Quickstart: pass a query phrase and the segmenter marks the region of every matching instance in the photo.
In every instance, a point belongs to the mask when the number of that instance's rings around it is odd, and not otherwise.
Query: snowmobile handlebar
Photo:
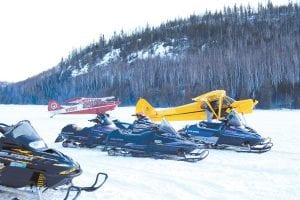
[[[87,121],[92,122],[97,123],[97,119],[91,119]]]
[[[0,126],[3,126],[8,127],[8,125],[4,123],[0,123]]]
[[[7,132],[7,127],[10,127],[6,124],[2,123],[0,123],[0,133],[1,133],[5,134],[3,133]]]

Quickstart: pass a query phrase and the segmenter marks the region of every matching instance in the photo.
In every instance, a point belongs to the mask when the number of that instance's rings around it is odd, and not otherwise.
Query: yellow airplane
[[[229,113],[231,109],[235,109],[239,113],[245,114],[252,113],[254,106],[259,102],[256,100],[248,99],[237,101],[227,96],[225,90],[215,90],[191,99],[195,102],[188,104],[172,108],[160,110],[156,110],[146,99],[140,98],[136,105],[136,113],[143,113],[153,121],[160,121],[164,118],[170,121],[177,121],[200,120],[207,120],[206,109],[212,113],[214,119],[221,119],[225,117]]]

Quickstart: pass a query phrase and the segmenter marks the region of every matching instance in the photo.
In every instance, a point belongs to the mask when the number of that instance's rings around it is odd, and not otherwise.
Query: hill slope
[[[259,106],[263,108],[279,107],[300,108],[300,102],[300,12],[298,4],[276,7],[270,3],[265,7],[259,6],[256,11],[250,8],[240,7],[226,8],[221,12],[212,13],[208,12],[203,15],[192,15],[186,19],[178,19],[162,24],[158,27],[146,27],[129,34],[122,32],[107,40],[102,35],[98,41],[82,49],[74,50],[67,59],[62,60],[56,67],[24,81],[1,87],[0,103],[16,103],[45,104],[50,99],[54,98],[60,101],[77,96],[86,96],[90,97],[114,95],[120,99],[124,105],[133,104],[142,96],[159,106],[174,105],[190,102],[191,98],[213,89],[226,89],[233,98],[256,98],[260,100]]]

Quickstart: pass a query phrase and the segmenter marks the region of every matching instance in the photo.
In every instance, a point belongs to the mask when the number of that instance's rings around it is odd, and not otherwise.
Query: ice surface
[[[91,185],[97,172],[106,172],[110,176],[107,182],[101,189],[92,193],[82,192],[79,199],[90,200],[100,199],[107,200],[116,200],[165,199],[169,200],[184,199],[192,200],[205,199],[213,200],[226,199],[299,199],[300,193],[300,110],[256,110],[253,114],[245,116],[248,125],[255,129],[262,135],[271,137],[274,145],[271,151],[263,154],[239,153],[231,151],[211,150],[209,156],[202,161],[194,163],[146,158],[114,157],[108,156],[106,152],[102,152],[98,149],[67,149],[62,147],[60,143],[55,145],[54,141],[63,126],[72,122],[80,126],[89,126],[93,124],[87,120],[96,117],[92,115],[58,115],[51,118],[46,105],[41,106],[25,105],[0,105],[0,122],[14,124],[23,119],[28,119],[50,147],[55,148],[70,156],[81,164],[83,171],[82,175],[74,179],[75,184],[83,186]],[[132,122],[134,118],[130,115],[134,113],[134,107],[119,107],[110,114],[122,121]],[[194,122],[170,122],[178,130],[187,124],[191,124]],[[45,199],[57,199],[50,195],[46,195]],[[0,194],[0,199],[7,199],[4,194]]]

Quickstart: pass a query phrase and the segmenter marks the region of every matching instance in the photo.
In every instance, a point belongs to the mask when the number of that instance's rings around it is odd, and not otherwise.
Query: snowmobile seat
[[[63,132],[80,133],[87,134],[90,132],[90,128],[86,128],[86,127],[84,128],[80,127],[75,124],[70,124],[68,125],[62,129],[62,133]]]
[[[210,122],[202,121],[199,123],[199,127],[202,128],[216,129],[220,129],[222,127],[223,123],[221,122]]]
[[[73,125],[74,130],[78,132],[81,131],[82,131],[83,128],[76,125]]]
[[[153,123],[136,123],[138,124],[133,124],[132,127],[132,134],[140,134],[146,131],[155,130],[159,129],[158,128],[157,126],[153,125]]]

